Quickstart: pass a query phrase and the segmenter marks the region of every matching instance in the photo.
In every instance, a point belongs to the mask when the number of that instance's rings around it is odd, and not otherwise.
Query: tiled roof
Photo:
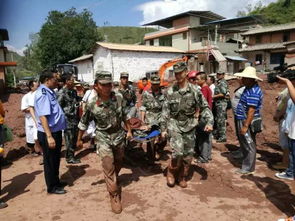
[[[86,60],[93,57],[93,54],[87,54],[89,55],[84,55],[69,61],[69,63],[73,63],[79,61]]]
[[[133,51],[140,51],[151,52],[155,52],[176,53],[184,53],[184,51],[172,47],[156,46],[139,45],[125,44],[120,44],[101,42],[97,42],[97,46],[98,44],[99,46],[113,50]]]
[[[255,51],[264,50],[278,49],[282,49],[285,48],[284,43],[269,43],[267,44],[261,44],[250,46],[249,46],[245,48],[240,49],[239,52]]]
[[[242,34],[243,35],[248,36],[246,35],[251,35],[256,34],[270,32],[281,31],[286,30],[295,29],[295,22],[290,23],[282,24],[280,25],[268,26],[252,29]]]
[[[189,30],[189,27],[180,27],[182,28],[173,29],[169,29],[163,30],[158,32],[148,33],[145,35],[144,40],[148,40],[161,37],[164,36],[172,35],[175,34],[185,32]]]

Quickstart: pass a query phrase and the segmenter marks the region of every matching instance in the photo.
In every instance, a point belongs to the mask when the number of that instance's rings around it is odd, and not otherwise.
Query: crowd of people
[[[75,152],[83,147],[83,137],[87,134],[90,138],[91,146],[101,158],[102,168],[107,189],[109,193],[112,211],[120,214],[122,210],[121,199],[121,189],[117,182],[117,178],[123,163],[127,140],[133,140],[135,130],[158,131],[158,135],[148,141],[146,147],[146,155],[151,164],[160,159],[168,140],[172,151],[167,169],[166,182],[169,187],[174,187],[176,184],[183,188],[187,187],[188,175],[193,160],[197,163],[209,163],[212,159],[212,146],[213,142],[222,143],[227,142],[226,132],[227,116],[227,109],[232,108],[234,115],[234,120],[239,147],[237,151],[232,152],[232,156],[242,161],[242,167],[235,173],[243,175],[253,174],[255,170],[256,152],[256,134],[262,131],[262,120],[261,111],[263,100],[263,93],[258,83],[261,79],[257,76],[255,67],[247,67],[239,73],[235,74],[240,84],[231,99],[229,87],[223,72],[216,73],[216,77],[200,71],[188,71],[186,62],[179,62],[173,66],[175,82],[169,88],[161,88],[161,78],[155,74],[150,77],[150,81],[144,77],[141,83],[143,87],[138,89],[141,96],[137,96],[136,90],[129,82],[129,74],[125,72],[120,73],[120,80],[119,84],[114,84],[111,73],[107,71],[98,71],[95,76],[95,80],[89,89],[84,93],[78,88],[73,75],[67,74],[60,76],[56,73],[51,71],[43,71],[38,81],[32,81],[28,84],[30,91],[22,99],[21,109],[25,116],[26,140],[27,146],[31,153],[43,156],[41,162],[44,166],[45,183],[49,194],[63,194],[67,192],[64,188],[67,184],[59,179],[59,172],[62,144],[64,139],[66,150],[65,159],[68,164],[78,164],[82,162],[76,157]],[[295,169],[295,94],[294,83],[285,78],[278,77],[287,87],[278,97],[278,107],[274,117],[279,124],[280,144],[284,151],[283,162],[273,166],[281,169],[287,170],[274,175],[279,178],[293,180]],[[0,101],[0,146],[3,145],[2,130],[5,114]],[[0,200],[0,207],[4,208],[8,205]]]

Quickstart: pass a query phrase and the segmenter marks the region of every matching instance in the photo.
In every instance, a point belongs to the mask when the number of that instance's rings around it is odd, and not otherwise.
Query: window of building
[[[283,37],[283,42],[286,42],[290,40],[290,32],[284,32]]]
[[[187,32],[185,32],[182,34],[183,40],[185,40],[187,39]]]
[[[165,37],[160,37],[159,40],[159,46],[172,46],[172,36],[163,36]]]
[[[256,35],[255,38],[255,43],[258,44],[262,42],[262,36],[260,35]]]
[[[256,54],[255,61],[256,66],[257,65],[261,65],[262,63],[262,54]]]
[[[153,39],[149,41],[150,46],[153,46],[154,44],[154,40]]]
[[[283,65],[284,63],[284,57],[285,57],[284,53],[271,53],[270,56],[270,64],[276,64]]]

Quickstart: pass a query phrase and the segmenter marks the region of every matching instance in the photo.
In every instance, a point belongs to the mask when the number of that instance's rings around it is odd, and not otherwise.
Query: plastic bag
[[[3,124],[3,131],[4,143],[9,142],[13,140],[13,133],[12,131],[7,125]]]

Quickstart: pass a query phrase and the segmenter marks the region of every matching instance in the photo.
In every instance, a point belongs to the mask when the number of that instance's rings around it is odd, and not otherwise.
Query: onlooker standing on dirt
[[[204,125],[203,119],[201,117],[200,122],[198,127],[197,125],[197,138],[196,136],[198,150],[199,154],[197,161],[199,163],[208,163],[212,158],[211,159],[212,143],[212,136],[211,132],[205,132],[203,127]],[[196,80],[197,84],[201,87],[201,91],[206,100],[207,101],[210,108],[212,111],[212,93],[207,83],[207,75],[203,72],[199,72],[196,76]]]
[[[81,163],[79,159],[75,158],[76,142],[77,142],[78,130],[79,117],[78,114],[79,103],[81,99],[77,94],[76,90],[74,90],[74,79],[73,75],[66,75],[62,76],[62,82],[63,80],[65,86],[57,92],[57,99],[61,108],[62,108],[66,118],[67,127],[64,131],[64,135],[66,148],[66,162],[69,164],[76,164]]]
[[[286,115],[286,119],[284,127],[284,129],[288,136],[289,157],[289,163],[288,167],[285,172],[279,173],[275,173],[276,177],[284,179],[293,180],[294,180],[295,174],[295,90],[294,86],[295,84],[295,80],[290,81],[290,80],[286,78],[278,77],[279,79],[287,85],[289,92],[290,97],[287,104]]]
[[[263,94],[257,82],[263,80],[256,76],[256,69],[253,67],[246,67],[243,72],[234,74],[236,76],[242,78],[242,84],[246,87],[241,95],[240,100],[237,106],[236,112],[237,128],[239,132],[238,137],[243,156],[242,168],[236,171],[236,173],[241,174],[253,174],[255,170],[256,154],[256,134],[262,130],[262,124],[260,112],[262,105]]]
[[[191,84],[198,86],[196,87],[200,89],[200,87],[197,83],[196,77],[199,72],[197,71],[190,71],[187,76],[188,80]]]
[[[226,114],[229,94],[229,90],[228,85],[225,79],[224,80],[225,74],[224,72],[218,72],[217,75],[217,84],[215,88],[213,97],[214,103],[216,110],[215,118],[214,118],[216,126],[215,133],[217,142],[226,142]]]
[[[86,104],[96,97],[97,96],[97,92],[96,91],[93,87],[97,83],[96,79],[95,81],[91,83],[91,88],[85,92],[85,94],[82,99],[82,110],[83,114],[85,112]],[[94,139],[95,141],[95,125],[94,121],[91,121],[86,131],[87,136],[91,137],[90,138],[90,148],[94,150],[95,151],[97,151],[96,145]]]
[[[234,122],[236,134],[236,135],[238,139],[239,133],[239,129],[238,131],[237,123],[236,112],[238,104],[245,88],[245,87],[242,83],[240,78],[238,78],[239,86],[234,91],[234,95],[231,100],[231,105],[234,117]],[[243,154],[240,147],[239,148],[239,149],[235,151],[232,151],[231,153],[234,159],[239,159],[243,157]]]
[[[61,153],[62,141],[62,130],[66,129],[66,122],[64,113],[62,109],[58,103],[56,95],[53,89],[57,87],[58,80],[57,79],[57,74],[49,71],[44,71],[40,76],[40,81],[41,85],[37,90],[35,96],[35,111],[37,119],[38,139],[42,148],[43,152],[44,166],[44,171],[45,179],[47,187],[47,192],[54,194],[64,194],[67,192],[63,189],[64,184],[60,182],[59,175],[60,157]]]
[[[3,125],[4,121],[5,113],[1,100],[0,101],[0,151],[1,149],[0,156],[0,197],[1,195],[1,183],[2,167],[2,163],[3,155],[4,149],[3,151],[4,146],[4,142]],[[0,198],[0,209],[4,208],[8,206],[7,203],[3,202]]]
[[[29,152],[37,155],[41,154],[41,149],[40,145],[38,141],[37,132],[37,121],[35,116],[34,103],[35,92],[40,84],[36,81],[31,80],[28,85],[28,86],[30,90],[27,94],[24,95],[21,101],[21,109],[25,114],[25,125],[26,139],[27,145],[29,149]]]
[[[212,95],[214,95],[215,87],[215,77],[213,76],[209,76],[207,80],[207,83],[210,89],[211,89]]]
[[[277,108],[274,116],[274,120],[279,123],[279,128],[278,126],[279,132],[279,144],[281,147],[283,151],[283,157],[282,162],[278,162],[278,163],[273,165],[273,168],[278,169],[286,169],[288,166],[289,151],[288,146],[288,137],[285,131],[286,118],[286,114],[287,104],[290,97],[289,94],[288,88],[285,88],[284,90],[280,92],[276,99],[277,101]]]
[[[97,92],[97,97],[86,104],[86,107],[78,126],[79,130],[77,144],[78,148],[83,146],[82,137],[90,122],[94,120],[96,127],[96,144],[98,148],[98,152],[101,158],[105,181],[110,197],[112,211],[115,213],[121,213],[122,209],[121,200],[121,190],[117,182],[117,177],[121,169],[124,155],[125,137],[125,133],[122,127],[122,122],[124,122],[128,131],[127,136],[128,139],[132,137],[131,129],[129,123],[126,119],[123,103],[123,96],[119,93],[115,93],[112,89],[112,74],[107,71],[101,71],[96,74],[96,83],[94,87]]]
[[[173,66],[173,68],[176,80],[176,83],[169,87],[167,93],[167,99],[164,105],[162,113],[162,137],[165,137],[168,131],[170,141],[170,145],[172,149],[172,156],[167,169],[167,185],[172,188],[176,182],[183,188],[187,188],[187,179],[192,159],[194,155],[196,129],[199,117],[204,120],[204,131],[208,132],[212,131],[213,120],[213,116],[208,104],[201,92],[197,89],[195,85],[189,83],[187,79],[187,65],[183,62],[179,62]]]

